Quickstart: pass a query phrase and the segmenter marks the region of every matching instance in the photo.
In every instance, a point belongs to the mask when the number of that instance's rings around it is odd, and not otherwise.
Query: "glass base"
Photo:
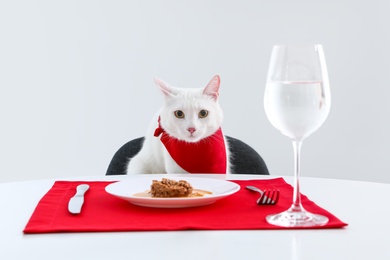
[[[289,209],[289,210],[276,214],[267,216],[266,219],[268,223],[273,225],[285,227],[306,227],[323,226],[328,222],[328,218],[325,216],[310,213],[304,210],[296,211]]]

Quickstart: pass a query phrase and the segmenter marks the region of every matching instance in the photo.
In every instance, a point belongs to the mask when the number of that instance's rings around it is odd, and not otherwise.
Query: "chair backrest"
[[[229,149],[232,157],[231,161],[232,165],[232,173],[237,174],[254,174],[269,175],[268,169],[262,157],[251,147],[242,141],[233,137],[225,136],[227,141],[229,144]],[[106,175],[122,175],[126,174],[126,170],[128,163],[141,149],[145,138],[141,137],[130,141],[123,145],[114,155],[111,161],[107,170]]]
[[[265,162],[261,156],[250,146],[242,141],[233,137],[225,136],[227,141],[229,145],[229,149],[232,159],[231,158],[232,168],[232,173],[237,174],[254,174],[269,175],[269,172]]]

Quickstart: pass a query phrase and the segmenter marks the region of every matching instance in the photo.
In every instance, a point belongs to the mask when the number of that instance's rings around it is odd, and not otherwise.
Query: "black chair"
[[[264,161],[260,155],[251,147],[242,141],[232,137],[226,136],[226,139],[229,144],[229,149],[232,156],[232,173],[237,174],[254,174],[269,175],[268,169]],[[125,175],[128,162],[141,150],[145,137],[141,137],[130,141],[125,144],[116,152],[111,161],[107,170],[106,175]]]

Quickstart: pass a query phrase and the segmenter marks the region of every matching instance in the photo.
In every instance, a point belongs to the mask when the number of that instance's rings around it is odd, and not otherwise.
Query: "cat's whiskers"
[[[212,143],[220,145],[220,146],[224,146],[224,139],[219,136],[213,135],[210,136],[202,139],[201,138],[200,142]]]

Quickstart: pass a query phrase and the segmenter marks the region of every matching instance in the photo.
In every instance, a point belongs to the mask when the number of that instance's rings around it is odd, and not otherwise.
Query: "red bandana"
[[[175,162],[186,171],[190,173],[217,173],[222,174],[226,173],[227,164],[226,151],[224,140],[221,128],[220,128],[212,135],[195,143],[193,143],[182,141],[168,135],[162,127],[161,129],[159,118],[159,126],[155,131],[154,136],[157,137],[162,134],[160,139]]]

